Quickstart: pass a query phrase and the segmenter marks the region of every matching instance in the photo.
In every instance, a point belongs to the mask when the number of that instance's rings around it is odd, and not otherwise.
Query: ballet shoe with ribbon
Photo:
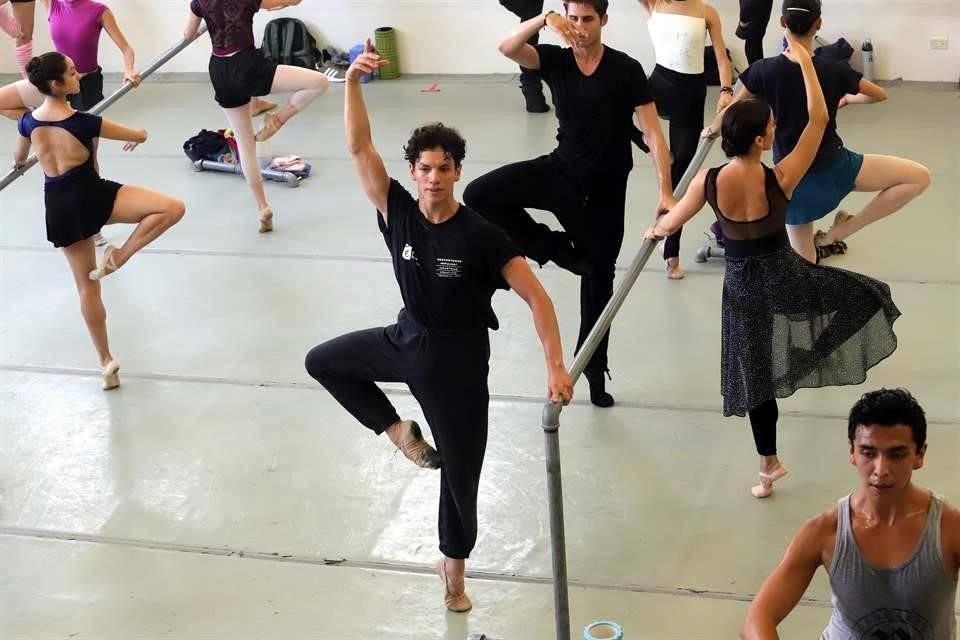
[[[765,498],[769,496],[773,493],[773,488],[774,482],[786,476],[790,472],[781,462],[776,469],[769,473],[759,472],[761,483],[750,488],[752,495],[757,498]]]

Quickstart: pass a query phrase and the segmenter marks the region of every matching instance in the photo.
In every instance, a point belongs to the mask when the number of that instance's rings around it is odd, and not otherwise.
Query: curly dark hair
[[[465,156],[466,150],[466,141],[456,129],[446,126],[438,121],[416,128],[412,133],[410,138],[404,148],[404,157],[411,165],[417,162],[422,152],[439,148],[452,158],[456,166],[460,167]]]
[[[923,447],[926,441],[927,424],[924,411],[910,393],[904,388],[892,389],[881,388],[864,394],[851,410],[848,419],[848,438],[851,445],[853,444],[857,427],[862,426],[889,426],[902,425],[909,426],[918,451]]]

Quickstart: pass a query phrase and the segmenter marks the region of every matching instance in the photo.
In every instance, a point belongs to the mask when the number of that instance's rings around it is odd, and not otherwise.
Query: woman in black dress
[[[761,163],[761,153],[771,147],[776,126],[766,101],[755,98],[735,103],[725,113],[722,125],[722,146],[731,161],[721,167],[700,171],[681,201],[644,234],[646,238],[659,239],[675,231],[709,202],[725,236],[726,262],[722,308],[721,388],[725,415],[749,415],[760,463],[760,483],[750,490],[758,498],[770,496],[774,482],[788,473],[776,453],[777,398],[789,397],[798,388],[858,384],[865,380],[867,370],[891,354],[898,343],[891,327],[899,314],[886,284],[852,272],[810,264],[791,249],[784,225],[788,200],[815,157],[829,117],[809,51],[792,39],[785,54],[802,67],[809,120],[794,150],[771,169]]]

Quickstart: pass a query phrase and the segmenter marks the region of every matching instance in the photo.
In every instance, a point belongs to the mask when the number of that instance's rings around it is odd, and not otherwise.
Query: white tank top
[[[705,18],[669,13],[654,12],[652,12],[647,24],[655,52],[656,63],[661,66],[683,74],[700,74],[704,72],[704,51],[707,31]]]

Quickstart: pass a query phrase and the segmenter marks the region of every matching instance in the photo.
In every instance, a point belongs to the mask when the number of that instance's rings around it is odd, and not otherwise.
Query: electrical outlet
[[[948,38],[944,37],[942,38],[930,38],[929,42],[929,46],[931,50],[948,50]]]

